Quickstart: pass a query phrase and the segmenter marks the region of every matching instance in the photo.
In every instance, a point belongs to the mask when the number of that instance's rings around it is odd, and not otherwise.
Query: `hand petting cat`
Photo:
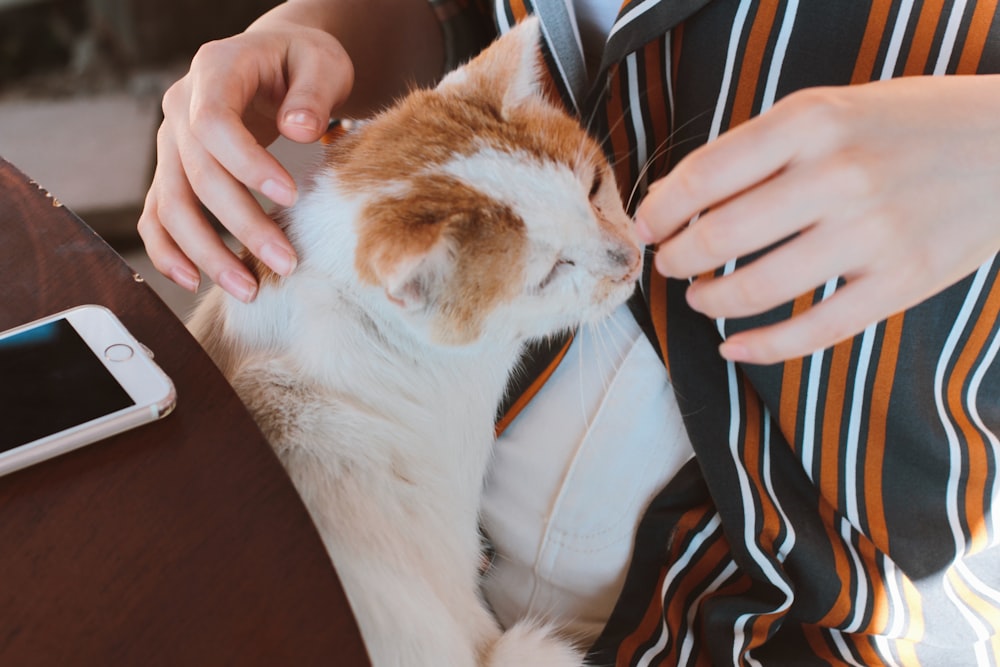
[[[840,276],[845,283],[828,299],[783,322],[733,334],[720,346],[721,355],[736,361],[765,364],[802,356],[836,343],[943,290],[976,269],[1000,248],[1000,76],[950,77],[913,77],[842,88],[811,89],[789,95],[768,111],[689,155],[666,177],[654,184],[637,212],[639,234],[646,242],[659,243],[654,267],[666,277],[696,278],[686,296],[691,307],[713,318],[737,318],[765,312]],[[763,251],[759,258],[719,277],[706,276],[734,259]]]
[[[251,188],[283,206],[294,204],[298,192],[293,178],[265,148],[280,135],[297,142],[314,142],[324,133],[333,110],[366,112],[404,91],[408,81],[427,81],[438,73],[442,59],[438,25],[427,3],[404,0],[380,0],[363,13],[323,0],[290,0],[270,10],[241,34],[203,46],[192,61],[189,72],[169,89],[163,99],[164,119],[157,136],[158,162],[137,228],[155,268],[185,289],[197,291],[201,270],[233,296],[247,303],[255,298],[258,284],[249,269],[229,250],[205,214],[205,208],[250,251],[281,276],[293,272],[298,259],[286,237],[250,194]],[[386,43],[398,45],[396,49],[383,49]],[[381,33],[387,41],[371,39]]]

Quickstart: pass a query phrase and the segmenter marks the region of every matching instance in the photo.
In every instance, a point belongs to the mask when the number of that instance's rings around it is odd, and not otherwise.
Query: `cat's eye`
[[[575,266],[575,264],[572,260],[560,258],[560,259],[556,261],[552,268],[543,280],[537,285],[536,290],[543,290],[555,279],[563,268]]]
[[[593,199],[598,192],[602,184],[602,175],[600,170],[596,170],[594,174],[592,183],[589,194],[589,198]]]

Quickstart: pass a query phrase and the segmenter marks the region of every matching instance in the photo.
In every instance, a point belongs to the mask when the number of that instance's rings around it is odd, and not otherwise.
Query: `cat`
[[[544,97],[538,21],[528,18],[433,88],[416,90],[333,143],[296,204],[276,216],[300,255],[298,270],[283,279],[243,253],[262,283],[256,301],[245,305],[213,286],[196,309],[188,324],[246,404],[283,463],[309,511],[341,579],[374,666],[464,667],[468,665],[568,667],[583,664],[583,654],[552,627],[529,618],[503,632],[479,595],[482,546],[477,509],[494,439],[494,415],[526,341],[601,320],[628,298],[641,271],[642,251],[602,150],[574,119]]]

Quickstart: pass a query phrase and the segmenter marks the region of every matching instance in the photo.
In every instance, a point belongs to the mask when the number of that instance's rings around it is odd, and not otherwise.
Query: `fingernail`
[[[695,281],[689,284],[685,292],[685,299],[690,307],[695,310],[700,310],[698,304],[698,294],[701,288],[697,287],[699,281]]]
[[[321,128],[320,120],[312,113],[306,110],[290,110],[283,115],[283,124],[288,125],[292,125],[313,132],[318,132]]]
[[[248,303],[254,299],[257,291],[257,287],[255,283],[240,272],[233,270],[227,270],[220,275],[218,281],[224,290],[245,303]]]
[[[176,267],[170,270],[169,277],[178,285],[192,292],[197,292],[200,282],[200,276],[187,268],[181,267]]]
[[[635,231],[641,241],[646,244],[651,244],[655,240],[648,224],[642,217],[636,217],[635,224]]]
[[[260,192],[277,204],[284,206],[291,206],[295,203],[296,195],[295,190],[287,185],[275,179],[268,179],[261,185]]]
[[[750,354],[748,349],[743,345],[738,342],[726,341],[719,346],[719,352],[721,356],[727,360],[741,362],[750,360]]]
[[[260,258],[274,271],[283,276],[289,275],[295,268],[297,264],[297,258],[292,250],[281,245],[273,243],[267,243],[260,249]]]

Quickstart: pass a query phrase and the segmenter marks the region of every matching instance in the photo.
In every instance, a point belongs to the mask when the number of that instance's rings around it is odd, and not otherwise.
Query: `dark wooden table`
[[[340,584],[305,509],[279,463],[231,388],[180,322],[124,261],[76,216],[7,162],[0,159],[0,331],[83,302],[101,304],[116,312],[175,382],[179,398],[176,411],[165,419],[0,478],[0,666],[196,666],[209,665],[253,666],[368,665],[368,660]],[[17,419],[0,406],[1,419]]]

